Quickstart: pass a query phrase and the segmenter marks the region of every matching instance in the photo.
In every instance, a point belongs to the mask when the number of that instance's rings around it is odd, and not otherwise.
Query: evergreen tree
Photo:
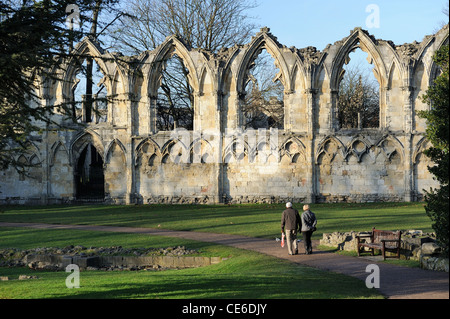
[[[423,97],[423,101],[430,104],[430,110],[420,112],[419,116],[427,120],[427,125],[426,136],[433,146],[424,152],[436,165],[428,168],[440,184],[440,189],[432,189],[426,193],[425,199],[427,203],[426,208],[427,214],[433,222],[433,227],[437,236],[437,240],[447,255],[449,250],[449,148],[449,54],[449,46],[447,45],[438,50],[433,58],[435,62],[441,69],[441,73],[434,82],[434,85],[430,86],[426,93]]]
[[[45,98],[41,89],[46,81],[51,80],[63,60],[70,57],[72,45],[90,32],[83,32],[83,27],[73,28],[74,23],[81,25],[93,25],[97,18],[94,13],[99,12],[101,8],[108,8],[119,0],[44,0],[40,1],[23,0],[0,2],[0,152],[0,169],[5,169],[11,166],[23,171],[23,163],[16,161],[19,152],[25,152],[28,144],[27,139],[32,132],[39,132],[42,128],[42,123],[51,124],[51,115],[56,107],[70,112],[69,107],[65,105],[54,105],[46,106],[41,103]]]

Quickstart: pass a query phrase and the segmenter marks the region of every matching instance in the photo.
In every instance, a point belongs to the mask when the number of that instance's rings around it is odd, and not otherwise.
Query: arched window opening
[[[88,123],[98,123],[107,121],[108,93],[105,84],[105,78],[98,65],[93,58],[87,57],[78,66],[78,71],[72,87],[72,116],[77,122]]]
[[[160,131],[171,131],[177,128],[184,128],[188,130],[193,130],[194,110],[194,91],[190,83],[188,75],[189,71],[182,59],[178,55],[174,54],[165,61],[162,71],[160,86],[158,90],[157,105],[157,129]]]
[[[284,129],[284,88],[278,77],[280,71],[275,65],[273,57],[264,48],[255,58],[248,68],[245,83],[245,96],[242,101],[243,128],[264,129],[275,128],[280,129]]]
[[[358,47],[354,52],[350,53],[343,68],[340,81],[339,89],[338,112],[338,117],[341,130],[343,129],[379,128],[379,123],[380,104],[379,93],[380,85],[375,77],[373,73],[374,66],[367,63],[368,54],[363,51]]]
[[[76,199],[103,200],[105,196],[103,163],[103,159],[92,144],[88,144],[83,151],[80,156],[77,163],[76,180]]]

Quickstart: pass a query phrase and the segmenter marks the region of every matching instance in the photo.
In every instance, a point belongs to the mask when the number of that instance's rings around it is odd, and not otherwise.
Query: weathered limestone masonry
[[[92,56],[101,69],[109,96],[114,97],[108,105],[104,120],[69,125],[65,130],[42,125],[42,132],[29,137],[30,151],[18,160],[37,165],[29,170],[28,175],[20,175],[12,169],[0,172],[0,203],[68,203],[83,199],[83,187],[78,183],[83,170],[97,168],[95,176],[101,199],[108,203],[126,204],[139,203],[219,203],[301,201],[311,202],[336,201],[415,201],[423,198],[423,190],[436,185],[426,166],[431,164],[422,152],[430,145],[425,138],[425,121],[417,117],[417,111],[429,108],[420,98],[440,72],[432,60],[433,53],[448,42],[448,25],[434,35],[427,36],[419,43],[396,45],[390,41],[376,39],[363,29],[355,28],[350,35],[320,51],[313,47],[301,49],[282,46],[267,28],[263,28],[248,44],[223,49],[217,53],[187,47],[180,38],[171,36],[155,50],[128,57],[105,51],[96,43],[86,38],[75,47],[75,53]],[[344,64],[348,62],[348,56],[356,47],[369,54],[368,62],[374,65],[374,73],[380,85],[380,119],[378,128],[345,130],[340,128],[337,115],[337,97]],[[241,107],[248,71],[255,58],[264,49],[271,55],[280,71],[277,78],[284,85],[284,129],[277,131],[256,131],[254,136],[245,131],[242,139],[238,132],[243,127]],[[176,132],[158,132],[156,125],[156,106],[161,72],[165,61],[175,54],[182,59],[189,71],[189,79],[195,94],[193,130],[180,135]],[[54,105],[70,101],[78,70],[75,61],[69,60],[58,74],[60,81],[41,81],[38,105]],[[55,114],[55,120],[68,123],[62,115]],[[81,157],[90,161],[81,163]]]

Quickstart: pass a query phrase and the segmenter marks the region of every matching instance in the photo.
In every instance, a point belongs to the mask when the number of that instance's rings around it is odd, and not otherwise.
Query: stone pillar
[[[126,181],[127,185],[125,202],[127,206],[128,205],[135,203],[135,195],[134,197],[135,191],[135,168],[134,145],[134,138],[130,137],[127,141],[126,146],[127,151],[125,155],[127,164],[126,170],[126,174],[127,178]]]
[[[315,136],[314,117],[315,101],[318,90],[314,89],[310,89],[305,92],[307,96],[307,113],[308,123],[307,127],[308,129],[307,134],[305,156],[306,154],[307,163],[309,164],[307,168],[307,178],[309,182],[309,189],[307,195],[306,201],[309,203],[315,203],[316,195],[315,160]]]
[[[414,91],[414,88],[410,86],[404,86],[406,87],[402,87],[402,89],[404,96],[404,106],[403,110],[404,116],[404,123],[403,127],[406,134],[411,134],[413,130],[413,122],[414,120],[412,104],[413,105],[412,99]]]
[[[413,164],[412,153],[413,155],[413,142],[412,144],[413,136],[412,134],[413,130],[413,104],[412,99],[414,88],[410,86],[406,86],[402,88],[404,95],[404,124],[403,124],[405,135],[405,145],[404,150],[405,154],[404,163],[404,201],[409,202],[414,201],[414,191]]]
[[[135,188],[135,175],[134,177],[135,172],[134,167],[135,169],[134,161],[135,163],[134,152],[134,146],[135,124],[135,107],[136,95],[132,93],[127,93],[123,95],[126,97],[127,119],[127,135],[125,147],[126,147],[126,152],[125,154],[127,166],[126,167],[126,193],[125,204],[128,205],[133,204],[135,200],[134,198]]]
[[[413,161],[412,157],[413,152],[412,147],[413,149],[413,136],[410,134],[406,134],[405,139],[405,143],[404,152],[405,156],[404,161],[404,202],[410,202],[414,201],[414,187],[413,182],[414,184],[413,171]]]
[[[41,149],[42,159],[42,189],[41,202],[43,205],[47,205],[51,190],[50,169],[50,164],[51,156],[49,132],[47,123],[45,129],[43,132],[42,139],[42,143],[46,146]],[[43,106],[50,106],[50,102],[51,96],[44,96],[42,103],[46,105]]]
[[[330,133],[334,132],[340,128],[340,124],[338,118],[338,114],[339,108],[338,110],[339,95],[339,91],[337,90],[330,90],[331,107],[329,111],[330,116],[328,125],[328,129]]]
[[[216,107],[215,120],[214,127],[218,134],[220,134],[221,131],[222,133],[222,124],[221,117],[222,107],[224,96],[224,95],[222,91],[216,91],[214,92],[213,93],[213,98],[216,103]]]
[[[149,95],[148,96],[148,105],[149,119],[148,117],[149,122],[148,124],[149,130],[149,134],[153,134],[157,133],[157,96]]]
[[[379,128],[382,129],[387,129],[387,123],[386,118],[388,101],[389,87],[380,87],[380,91],[379,96],[380,100],[379,103],[380,107],[379,118]]]
[[[109,124],[114,125],[114,99],[108,96],[108,102],[111,101],[107,106],[107,123],[111,123]]]
[[[293,130],[292,119],[293,108],[293,104],[292,102],[294,98],[293,97],[295,93],[293,90],[285,90],[284,93],[284,131],[288,132]]]
[[[200,92],[194,92],[193,97],[194,95],[194,105],[193,124],[193,130],[196,131],[201,131],[202,129],[202,108],[201,101],[204,94]]]
[[[82,117],[81,119],[82,123],[86,123],[87,121],[87,111],[86,113],[87,105],[86,107],[87,101],[87,96],[85,95],[83,95],[81,96],[82,100]]]

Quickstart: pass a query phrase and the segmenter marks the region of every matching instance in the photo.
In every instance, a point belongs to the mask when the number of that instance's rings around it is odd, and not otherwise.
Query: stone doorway
[[[88,200],[103,201],[105,197],[105,184],[103,160],[101,156],[93,145],[89,143],[80,154],[77,164],[75,176],[76,190],[76,196],[77,200]]]

